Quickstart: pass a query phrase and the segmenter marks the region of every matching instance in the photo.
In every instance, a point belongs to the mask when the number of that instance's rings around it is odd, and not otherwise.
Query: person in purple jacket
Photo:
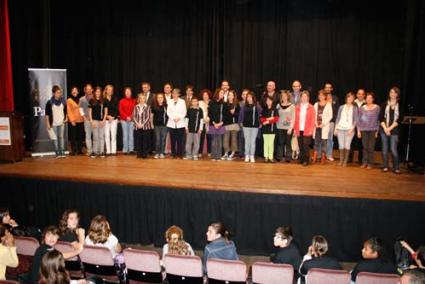
[[[374,103],[375,96],[373,92],[367,92],[366,99],[366,104],[359,108],[358,127],[358,137],[361,138],[363,147],[363,159],[362,163],[361,168],[371,169],[373,164],[374,152],[376,139],[378,135],[379,125],[379,121],[380,107]]]

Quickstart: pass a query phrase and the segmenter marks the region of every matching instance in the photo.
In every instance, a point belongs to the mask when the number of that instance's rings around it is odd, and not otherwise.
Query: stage
[[[386,240],[389,249],[396,238],[403,236],[414,245],[419,245],[425,232],[423,217],[425,206],[424,176],[410,174],[404,171],[402,175],[381,172],[378,168],[370,170],[361,169],[355,164],[343,168],[332,162],[304,167],[298,164],[264,164],[260,159],[254,164],[237,161],[212,162],[206,159],[197,161],[173,160],[137,159],[133,156],[117,156],[93,159],[83,156],[77,156],[60,159],[48,157],[27,159],[17,164],[0,164],[1,206],[8,206],[17,220],[25,220],[30,225],[44,226],[57,223],[63,210],[75,206],[82,214],[81,223],[87,228],[91,217],[99,213],[105,214],[110,220],[114,233],[124,242],[136,244],[154,244],[160,247],[164,242],[163,233],[169,225],[176,224],[184,227],[186,239],[196,248],[202,248],[205,244],[205,232],[209,221],[224,220],[235,235],[235,241],[240,253],[266,255],[273,251],[272,242],[275,226],[292,224],[296,240],[304,253],[313,234],[322,234],[329,239],[332,253],[342,261],[355,261],[359,259],[362,240],[377,235]]]

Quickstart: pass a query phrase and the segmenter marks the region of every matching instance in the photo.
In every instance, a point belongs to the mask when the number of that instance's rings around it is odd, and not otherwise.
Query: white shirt
[[[349,130],[353,128],[353,110],[354,106],[350,106],[344,105],[342,110],[341,113],[340,119],[338,124],[337,129],[344,130]]]
[[[52,104],[52,110],[53,122],[53,126],[59,126],[63,125],[65,119],[64,112],[64,105],[62,104],[58,105]]]
[[[184,128],[185,126],[185,119],[187,111],[185,101],[182,99],[178,98],[177,102],[173,99],[172,99],[166,103],[168,104],[167,110],[167,114],[169,118],[167,123],[167,127],[172,128]],[[176,122],[175,123],[174,119],[178,119],[176,118],[180,119]]]
[[[105,243],[98,243],[94,244],[92,240],[91,240],[88,235],[85,239],[85,243],[86,245],[99,246],[108,248],[111,252],[113,257],[114,257],[118,254],[117,253],[115,249],[118,244],[119,243],[117,238],[111,233]]]
[[[300,131],[304,131],[306,119],[308,105],[310,104],[306,103],[301,103],[300,108],[300,112],[299,129]]]

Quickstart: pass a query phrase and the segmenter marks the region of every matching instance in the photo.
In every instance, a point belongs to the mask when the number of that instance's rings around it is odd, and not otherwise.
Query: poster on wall
[[[46,125],[45,108],[47,103],[52,97],[52,88],[55,84],[61,87],[66,101],[67,87],[66,69],[50,69],[28,68],[29,76],[29,81],[30,91],[29,93],[33,111],[31,125],[31,151],[33,156],[55,155],[54,145]],[[64,141],[67,141],[67,129],[65,125]]]
[[[0,146],[10,146],[11,144],[11,138],[10,125],[10,121],[9,117],[0,117]]]

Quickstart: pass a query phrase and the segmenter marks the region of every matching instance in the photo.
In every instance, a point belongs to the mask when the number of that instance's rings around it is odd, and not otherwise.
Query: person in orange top
[[[71,151],[70,155],[82,155],[82,145],[84,126],[84,119],[81,113],[79,105],[79,91],[78,87],[74,86],[71,89],[71,96],[67,100],[67,105],[66,103],[68,118],[68,122],[69,140],[71,144]]]

